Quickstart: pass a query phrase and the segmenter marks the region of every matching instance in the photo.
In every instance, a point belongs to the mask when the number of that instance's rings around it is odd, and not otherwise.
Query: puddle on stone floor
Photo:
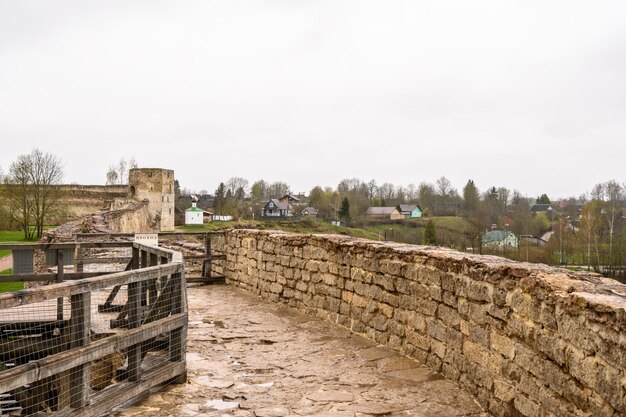
[[[217,400],[209,400],[205,405],[205,406],[218,410],[225,410],[237,408],[239,407],[239,403],[237,402],[230,402],[224,401],[220,399],[215,399]]]

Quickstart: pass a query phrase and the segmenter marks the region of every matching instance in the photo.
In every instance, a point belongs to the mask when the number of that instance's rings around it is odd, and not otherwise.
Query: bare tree
[[[115,165],[110,165],[106,177],[107,177],[106,184],[109,185],[119,184],[122,185],[127,183],[128,177],[128,173],[130,169],[134,169],[138,167],[137,160],[133,157],[131,157],[128,162],[123,158]]]
[[[25,239],[32,239],[33,230],[31,230],[33,219],[30,188],[31,188],[29,176],[28,172],[31,170],[31,162],[27,155],[20,155],[15,162],[12,163],[9,169],[8,176],[4,179],[7,186],[7,204],[13,221],[23,230]]]
[[[106,175],[107,179],[106,181],[106,185],[113,185],[118,183],[118,178],[119,176],[116,167],[111,165],[108,170]]]
[[[437,187],[437,191],[440,196],[445,199],[447,197],[448,197],[452,190],[452,186],[449,180],[444,176],[441,176],[436,182]]]
[[[624,196],[624,191],[621,185],[616,180],[610,180],[604,184],[604,187],[606,199],[606,215],[608,224],[609,232],[608,263],[609,269],[611,273],[614,273],[615,263],[614,250],[614,239],[616,224],[622,217],[621,207]]]
[[[243,189],[245,195],[248,191],[249,182],[247,179],[240,177],[231,177],[225,184],[225,185],[229,191],[230,190],[232,194],[236,194],[239,189]]]
[[[291,193],[290,186],[283,182],[272,182],[267,188],[267,194],[271,197],[278,198]]]
[[[38,149],[34,149],[30,154],[18,156],[17,160],[11,164],[7,183],[11,186],[10,203],[15,221],[23,228],[25,239],[42,236],[45,222],[50,214],[58,207],[60,198],[60,190],[54,186],[59,184],[63,176],[63,164],[59,158],[49,153],[44,153]],[[31,225],[35,226],[34,230],[31,230]]]

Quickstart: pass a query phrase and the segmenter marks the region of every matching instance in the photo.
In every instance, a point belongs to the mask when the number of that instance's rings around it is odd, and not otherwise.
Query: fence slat
[[[71,302],[70,337],[70,345],[71,349],[85,346],[90,343],[91,315],[91,293],[87,292],[81,294],[71,295]],[[90,371],[91,367],[89,363],[85,363],[77,366],[70,371],[70,406],[74,408],[79,408],[83,407],[89,403],[90,387]]]

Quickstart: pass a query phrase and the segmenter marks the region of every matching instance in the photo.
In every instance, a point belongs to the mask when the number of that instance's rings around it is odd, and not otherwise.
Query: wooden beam
[[[0,276],[0,282],[33,282],[52,281],[56,281],[56,274],[46,273],[48,274],[16,274],[12,275]],[[64,273],[64,281],[74,280],[97,277],[104,275],[109,273],[97,272],[83,272],[79,273]]]
[[[162,257],[166,257],[171,260],[175,252],[170,250],[158,247],[146,245],[143,245],[138,243],[134,243],[133,248],[141,249],[143,251]]]
[[[81,258],[76,260],[84,265],[89,264],[99,264],[122,263],[127,264],[131,259],[131,257],[106,257],[102,258]]]
[[[152,279],[157,279],[162,276],[183,271],[183,264],[178,262],[153,267],[149,267],[141,270],[121,272],[103,275],[94,278],[82,279],[17,291],[0,294],[0,309],[4,309],[57,298],[63,296],[69,296],[89,291],[93,291],[124,284],[144,281]]]
[[[37,243],[15,244],[0,244],[0,250],[46,250],[69,249],[74,249],[79,242],[66,242],[64,243]],[[82,248],[107,248],[128,247],[132,247],[133,242],[108,241],[106,242],[81,242],[79,243]]]

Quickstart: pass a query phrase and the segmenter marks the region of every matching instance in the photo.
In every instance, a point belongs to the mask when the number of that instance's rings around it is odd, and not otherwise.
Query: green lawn
[[[0,292],[7,292],[16,291],[20,290],[24,288],[24,283],[22,282],[0,282]],[[12,275],[12,269],[6,269],[8,270],[0,271],[0,276],[3,276]]]
[[[12,231],[0,230],[0,243],[23,243],[29,241],[24,239],[24,233],[21,231]],[[0,257],[9,256],[11,252],[6,250],[0,250]]]
[[[223,230],[235,228],[246,228],[266,230],[279,230],[297,233],[326,234],[340,234],[369,239],[378,240],[384,238],[384,231],[385,227],[381,225],[373,227],[341,227],[334,226],[328,221],[309,219],[295,219],[293,220],[261,221],[243,220],[227,222],[215,221],[199,226],[177,226],[176,230],[186,232],[206,232]],[[405,227],[400,225],[394,225],[391,227]]]
[[[4,231],[0,231],[0,243],[23,243],[28,241],[24,239],[24,233],[21,231],[6,231],[2,230]],[[0,282],[0,292],[7,292],[20,290],[24,288],[23,282]],[[4,250],[0,250],[0,258],[10,255],[12,251]],[[0,276],[12,275],[12,269],[8,269],[0,272]]]
[[[0,232],[0,242],[23,242],[25,241],[24,237],[24,233],[21,231],[9,231],[3,230],[1,231]]]

